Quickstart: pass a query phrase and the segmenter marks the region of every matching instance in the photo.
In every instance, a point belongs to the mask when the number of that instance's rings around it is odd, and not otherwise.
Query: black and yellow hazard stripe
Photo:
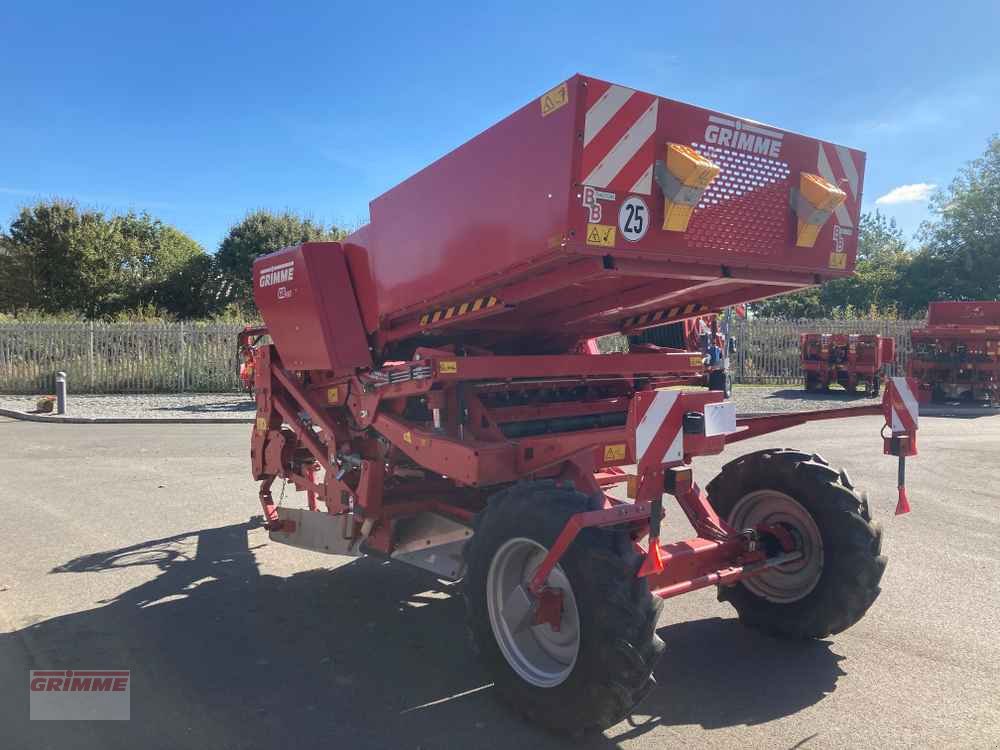
[[[705,306],[695,302],[682,306],[676,306],[646,313],[626,318],[622,323],[621,328],[631,328],[658,323],[691,316],[708,309]]]
[[[420,318],[420,326],[428,326],[497,306],[501,302],[494,296],[487,296],[478,298],[461,304],[439,309],[423,314]]]

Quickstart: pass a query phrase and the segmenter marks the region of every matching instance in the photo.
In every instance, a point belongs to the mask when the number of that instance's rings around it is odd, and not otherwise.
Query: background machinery
[[[684,385],[700,385],[712,390],[723,391],[728,398],[731,394],[732,384],[730,361],[735,352],[735,338],[729,335],[734,308],[728,308],[720,315],[710,314],[656,327],[628,337],[629,351],[655,351],[659,350],[698,351],[702,353],[705,373],[691,379]],[[745,316],[745,305],[739,307]]]
[[[831,384],[837,384],[855,394],[862,386],[868,395],[873,397],[879,394],[886,366],[895,359],[895,339],[878,335],[803,333],[800,337],[801,359],[806,391],[827,390]]]
[[[574,76],[371,202],[371,222],[340,243],[306,243],[257,259],[253,292],[271,342],[253,346],[257,414],[251,441],[252,467],[271,540],[335,554],[383,556],[461,583],[472,641],[503,699],[534,721],[567,732],[609,726],[624,718],[653,686],[652,669],[664,645],[654,631],[663,599],[714,586],[747,625],[792,638],[823,638],[860,620],[877,596],[884,566],[880,527],[849,477],[807,450],[771,449],[736,458],[704,487],[693,479],[692,460],[723,451],[727,444],[812,420],[878,413],[886,419],[883,450],[899,459],[900,510],[905,510],[904,459],[916,453],[917,408],[910,385],[894,379],[881,405],[740,419],[723,392],[677,388],[706,374],[703,352],[674,349],[595,354],[591,339],[610,333],[630,335],[848,275],[854,268],[865,156],[858,151],[583,76]],[[694,537],[671,543],[661,540],[664,495],[675,497],[694,529]],[[275,482],[305,493],[304,507],[289,507],[277,501]]]
[[[909,361],[909,376],[918,382],[923,393],[938,402],[949,399],[983,401],[997,404],[1000,400],[1000,302],[993,301],[977,302],[931,302],[928,308],[926,327],[911,330],[912,355]]]

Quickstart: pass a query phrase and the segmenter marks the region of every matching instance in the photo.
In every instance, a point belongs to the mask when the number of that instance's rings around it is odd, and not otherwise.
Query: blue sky
[[[61,196],[110,211],[145,210],[178,227],[213,252],[229,226],[251,208],[287,208],[350,227],[366,221],[368,200],[577,71],[860,148],[868,152],[865,207],[878,205],[910,234],[926,216],[925,186],[947,184],[961,165],[982,152],[990,135],[1000,130],[1000,3],[990,0],[953,2],[717,3],[505,3],[173,2],[20,2],[0,8],[0,221],[6,223],[21,205],[39,197]]]

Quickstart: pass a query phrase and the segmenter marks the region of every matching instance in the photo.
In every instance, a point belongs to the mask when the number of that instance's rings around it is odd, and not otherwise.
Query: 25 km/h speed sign
[[[618,226],[623,238],[631,242],[635,242],[641,239],[647,231],[649,220],[649,212],[643,199],[637,196],[631,196],[624,201],[619,211]]]

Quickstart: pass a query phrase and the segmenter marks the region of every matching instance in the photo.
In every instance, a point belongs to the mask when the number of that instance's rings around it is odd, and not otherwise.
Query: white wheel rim
[[[776,567],[742,580],[741,584],[753,593],[771,602],[788,604],[802,599],[811,593],[821,578],[824,564],[824,551],[822,538],[819,529],[810,513],[795,499],[777,490],[765,489],[746,494],[734,507],[728,520],[730,525],[739,530],[771,525],[782,525],[790,531],[796,542],[796,547],[803,555],[801,559]]]
[[[556,631],[548,624],[524,623],[519,615],[509,603],[517,587],[526,586],[548,552],[546,548],[531,539],[513,538],[506,541],[493,556],[487,576],[486,592],[490,624],[496,641],[509,665],[525,681],[538,687],[549,688],[557,686],[566,680],[574,668],[579,651],[580,639],[580,622],[575,598],[569,580],[558,564],[547,577],[546,586],[562,591],[563,603],[560,631]]]

